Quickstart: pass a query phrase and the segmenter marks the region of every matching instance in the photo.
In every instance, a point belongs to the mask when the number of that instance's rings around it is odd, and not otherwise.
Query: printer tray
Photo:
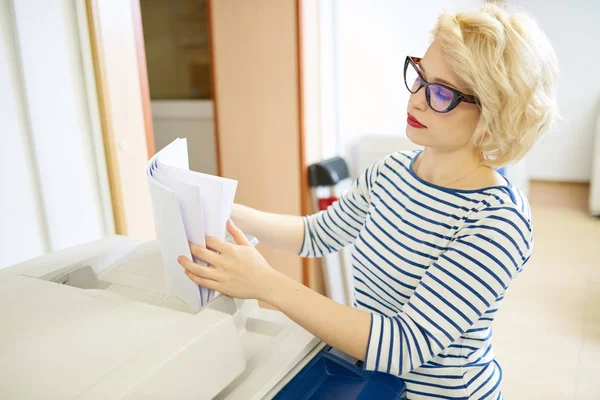
[[[378,372],[366,371],[344,358],[334,355],[338,351],[327,346],[309,362],[273,399],[280,400],[296,399],[309,400],[333,399],[364,400],[369,399],[388,400],[405,399],[405,386],[401,379],[392,375]]]

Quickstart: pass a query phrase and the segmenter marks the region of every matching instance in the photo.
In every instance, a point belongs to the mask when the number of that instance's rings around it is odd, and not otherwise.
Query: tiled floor
[[[503,391],[507,400],[560,399],[600,399],[600,219],[593,219],[587,212],[587,185],[534,183],[531,189],[530,200],[533,212],[535,241],[534,254],[521,275],[513,282],[494,326],[494,348],[504,372]]]

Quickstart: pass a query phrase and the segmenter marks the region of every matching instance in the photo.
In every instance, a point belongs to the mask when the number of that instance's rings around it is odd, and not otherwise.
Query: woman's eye
[[[441,88],[436,88],[435,93],[436,97],[437,97],[442,100],[448,100],[451,98],[451,94],[446,90]]]

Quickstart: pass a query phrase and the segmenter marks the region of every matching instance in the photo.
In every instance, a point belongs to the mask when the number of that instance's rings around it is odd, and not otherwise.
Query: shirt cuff
[[[371,326],[369,336],[365,361],[363,368],[368,371],[374,371],[378,370],[378,357],[381,352],[381,347],[384,325],[384,316],[377,314],[371,314]]]
[[[308,227],[308,219],[307,215],[302,217],[303,223],[303,239],[300,251],[298,255],[301,257],[309,257],[311,256],[310,251],[310,233]]]

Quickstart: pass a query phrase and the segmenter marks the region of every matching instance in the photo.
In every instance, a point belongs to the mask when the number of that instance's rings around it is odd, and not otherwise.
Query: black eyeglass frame
[[[440,83],[428,83],[423,77],[417,66],[423,58],[407,56],[405,61],[404,70],[404,77],[405,85],[409,92],[414,94],[424,87],[425,89],[426,100],[429,107],[434,111],[438,113],[447,113],[454,109],[463,101],[467,103],[475,104],[479,107],[482,105],[476,96],[466,94],[444,84]],[[440,111],[435,109],[431,106],[429,86],[440,86],[452,92],[453,97],[448,107],[444,110]],[[407,70],[409,65],[412,65],[421,80],[421,83],[415,91],[412,90],[407,81]]]

